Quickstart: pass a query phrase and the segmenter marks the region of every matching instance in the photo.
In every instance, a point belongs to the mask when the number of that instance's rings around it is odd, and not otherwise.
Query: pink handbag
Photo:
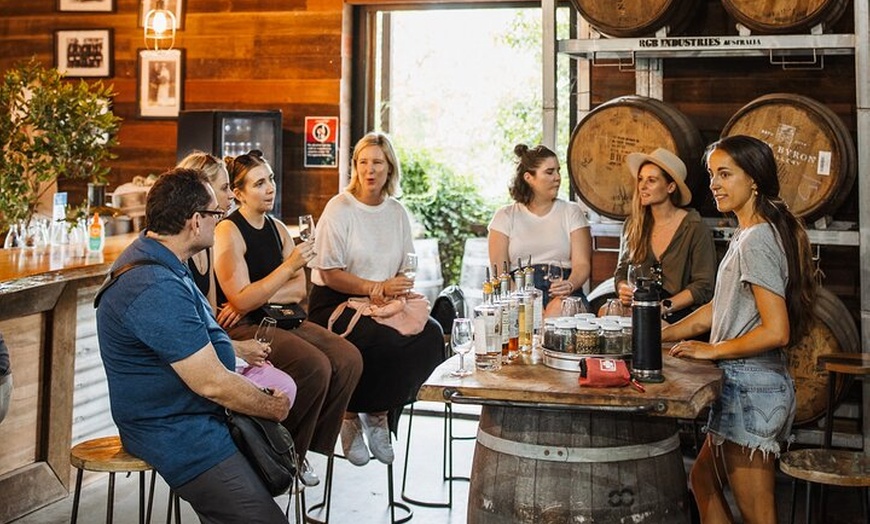
[[[345,331],[339,335],[345,337],[351,332],[362,315],[368,316],[379,323],[391,327],[404,336],[418,335],[424,328],[429,316],[429,300],[423,295],[410,295],[406,297],[393,298],[382,305],[373,305],[369,298],[351,298],[337,307],[330,316],[327,326],[331,331],[334,323],[348,306],[356,311]]]

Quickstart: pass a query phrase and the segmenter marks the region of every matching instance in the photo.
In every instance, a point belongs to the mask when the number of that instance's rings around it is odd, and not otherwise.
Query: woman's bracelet
[[[570,280],[566,280],[566,282],[570,285],[570,289],[568,293],[569,294],[571,294],[574,290],[575,289],[574,285]]]

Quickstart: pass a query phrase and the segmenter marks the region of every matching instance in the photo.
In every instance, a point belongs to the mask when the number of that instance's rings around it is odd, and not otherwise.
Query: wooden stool
[[[76,524],[80,498],[83,471],[105,472],[109,473],[109,480],[106,523],[111,523],[113,519],[113,511],[115,476],[115,472],[139,472],[139,524],[146,522],[145,505],[145,473],[153,468],[148,463],[126,452],[123,448],[119,436],[111,436],[88,440],[78,444],[71,449],[70,456],[70,462],[72,466],[78,468],[71,519],[72,524]],[[151,488],[148,502],[149,514],[149,520],[155,480],[152,472]]]
[[[861,377],[870,374],[870,354],[854,353],[833,353],[819,357],[818,364],[828,370],[828,399],[823,444],[823,448],[790,451],[782,455],[780,462],[780,470],[796,479],[807,481],[805,522],[809,524],[812,514],[812,484],[821,484],[819,514],[824,518],[825,508],[824,486],[862,487],[862,504],[865,522],[868,518],[868,495],[870,491],[870,457],[863,452],[831,449],[832,440],[834,403],[837,373]],[[793,483],[791,502],[791,522],[794,523],[795,503],[795,484]]]

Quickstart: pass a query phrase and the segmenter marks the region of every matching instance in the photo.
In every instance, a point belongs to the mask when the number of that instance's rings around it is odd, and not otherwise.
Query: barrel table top
[[[597,388],[581,387],[578,381],[579,373],[554,369],[544,365],[538,351],[525,354],[515,361],[505,365],[497,372],[476,371],[472,374],[462,378],[451,376],[450,372],[458,368],[458,356],[452,357],[436,368],[420,389],[417,399],[429,401],[495,405],[501,404],[521,406],[634,412],[657,416],[692,419],[717,398],[721,387],[722,373],[712,362],[680,359],[663,354],[663,375],[665,379],[662,383],[644,383],[644,393],[630,386],[619,388]]]

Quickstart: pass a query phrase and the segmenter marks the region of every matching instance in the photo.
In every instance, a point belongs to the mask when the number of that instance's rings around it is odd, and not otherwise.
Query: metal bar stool
[[[333,476],[334,463],[335,457],[342,458],[346,458],[338,454],[331,454],[328,459],[323,498],[320,502],[306,509],[304,490],[301,493],[301,498],[302,510],[304,513],[304,522],[315,524],[328,524],[332,498]],[[395,500],[393,484],[393,468],[392,464],[387,464],[388,502],[390,509],[392,524],[402,524],[410,520],[413,516],[413,512],[410,507],[403,503]],[[396,515],[396,507],[406,514],[397,520]],[[321,513],[325,511],[323,520],[314,517],[311,513]],[[371,460],[376,460],[373,456]]]
[[[810,524],[812,515],[812,484],[820,484],[819,501],[819,514],[823,519],[825,515],[825,499],[824,486],[829,485],[862,488],[862,506],[865,522],[870,516],[868,509],[868,496],[870,496],[870,456],[861,451],[837,450],[832,448],[833,416],[837,374],[853,376],[870,376],[870,354],[854,353],[833,353],[818,357],[818,364],[828,371],[828,399],[825,423],[823,448],[819,448],[790,451],[782,455],[779,465],[782,471],[794,478],[792,486],[790,518],[790,522],[794,523],[796,483],[798,479],[807,482],[805,523]]]
[[[453,415],[452,404],[445,402],[443,414],[442,463],[442,481],[448,482],[448,498],[446,502],[440,501],[425,501],[413,498],[406,493],[406,486],[408,475],[408,466],[410,451],[411,434],[414,415],[414,403],[409,406],[408,430],[403,467],[403,477],[401,491],[401,498],[407,502],[421,507],[438,508],[452,508],[453,496],[453,481],[470,481],[469,477],[453,475],[453,442],[459,440],[475,440],[477,435],[455,436],[453,432]]]
[[[113,518],[115,472],[139,472],[139,524],[146,522],[145,493],[145,473],[152,470],[151,488],[148,499],[148,511],[147,520],[150,521],[150,510],[153,499],[153,489],[155,480],[153,469],[149,464],[125,451],[118,436],[110,436],[88,440],[78,444],[71,449],[70,456],[70,462],[72,466],[78,469],[75,488],[71,520],[72,524],[77,522],[82,480],[84,471],[105,472],[109,473],[109,479],[106,523],[111,524]]]

